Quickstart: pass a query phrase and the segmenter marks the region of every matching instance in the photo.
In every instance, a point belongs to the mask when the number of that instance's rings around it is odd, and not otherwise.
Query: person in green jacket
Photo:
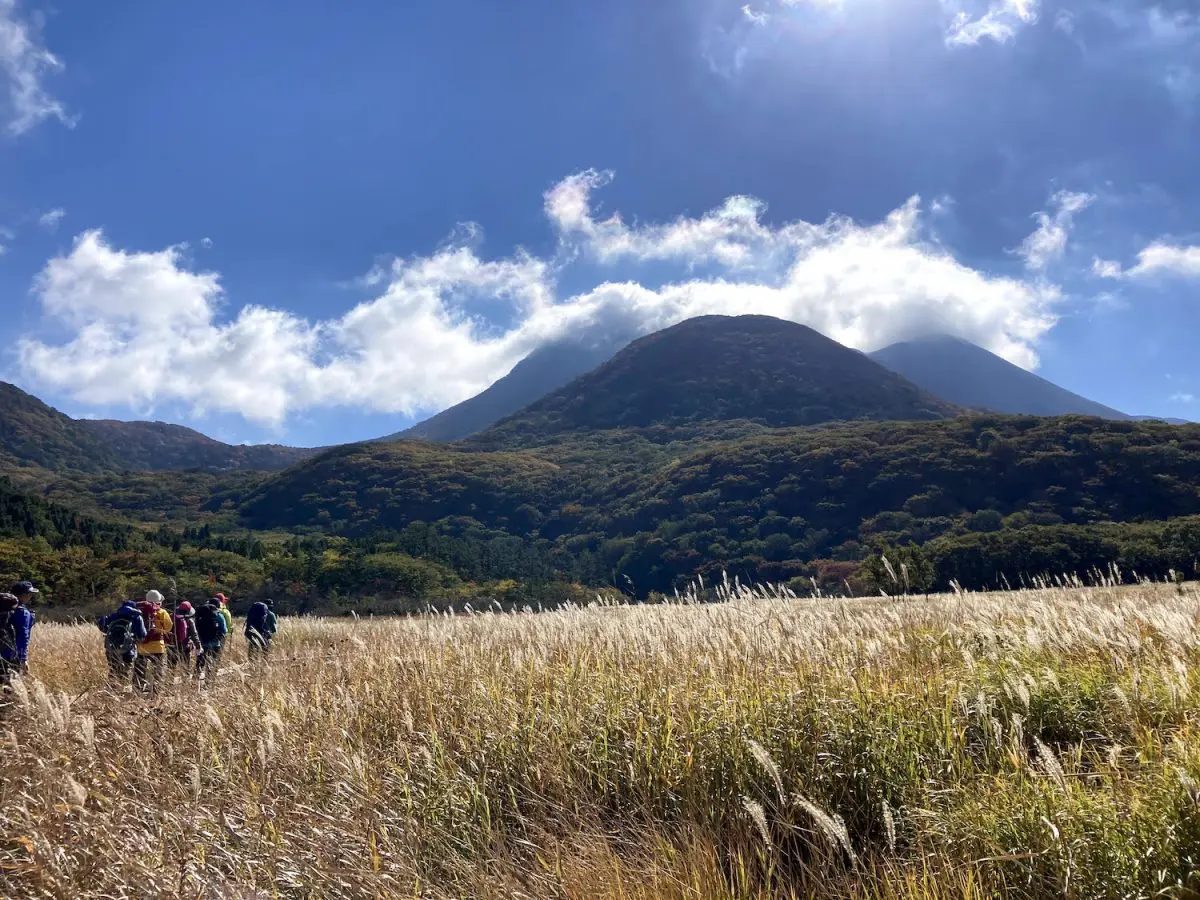
[[[217,593],[214,598],[218,603],[220,614],[225,621],[227,634],[233,635],[233,622],[232,615],[228,607],[230,601],[224,593]]]

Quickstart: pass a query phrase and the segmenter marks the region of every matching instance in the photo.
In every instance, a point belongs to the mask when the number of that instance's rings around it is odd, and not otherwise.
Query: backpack
[[[119,650],[123,653],[127,653],[136,646],[137,642],[132,621],[126,616],[118,616],[111,619],[108,623],[106,631],[106,641],[109,646]]]
[[[2,651],[15,652],[17,644],[17,629],[14,619],[14,615],[19,607],[0,614],[0,655],[4,655]]]
[[[167,644],[179,648],[185,648],[190,644],[194,630],[193,621],[188,616],[172,615],[173,627],[171,633],[167,635]]]
[[[260,601],[253,604],[248,612],[246,623],[247,627],[259,632],[263,632],[268,616],[269,610],[265,603]]]
[[[207,644],[220,642],[223,637],[221,629],[222,620],[219,612],[206,604],[196,611],[195,626],[202,643]]]

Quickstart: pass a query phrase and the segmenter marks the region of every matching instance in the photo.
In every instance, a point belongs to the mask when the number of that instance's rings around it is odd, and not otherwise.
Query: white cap
[[[146,601],[161,605],[164,600],[163,594],[156,590],[149,590],[145,597]]]

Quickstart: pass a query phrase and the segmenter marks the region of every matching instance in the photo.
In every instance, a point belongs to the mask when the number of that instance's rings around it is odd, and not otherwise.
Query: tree
[[[934,587],[935,569],[925,552],[914,543],[897,547],[884,547],[877,553],[869,557],[863,567],[863,575],[872,589],[893,595],[927,594]]]

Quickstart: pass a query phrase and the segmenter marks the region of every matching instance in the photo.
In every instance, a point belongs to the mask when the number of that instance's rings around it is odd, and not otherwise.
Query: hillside
[[[972,343],[949,335],[937,335],[911,341],[894,344],[870,354],[872,359],[932,394],[964,407],[1001,413],[1051,416],[1075,414],[1118,420],[1131,419],[1129,415],[1078,395],[1019,367]]]
[[[101,472],[121,468],[119,460],[111,445],[96,434],[80,426],[78,422],[52,408],[36,398],[5,382],[0,382],[0,462],[7,468],[37,467],[57,471]]]
[[[8,471],[38,469],[58,473],[94,474],[121,471],[159,471],[201,469],[213,471],[253,470],[277,471],[312,455],[315,451],[270,445],[240,446],[224,444],[185,427],[157,422],[134,422],[74,420],[11,384],[0,382],[0,468]]]
[[[534,505],[561,494],[566,485],[562,468],[547,460],[530,454],[473,452],[459,447],[441,447],[420,442],[367,443],[337,448],[264,483],[247,497],[241,508],[248,525],[260,529],[318,527],[347,532],[402,527],[414,521],[467,517],[519,533],[534,523]]]
[[[417,439],[439,442],[455,441],[468,437],[509,416],[611,358],[618,347],[607,341],[596,344],[589,344],[563,341],[539,348],[521,361],[507,374],[481,393],[399,433],[381,440]]]
[[[687,321],[635,341],[604,364],[479,435],[478,446],[523,445],[542,441],[549,435],[570,431],[686,425],[690,423],[745,420],[771,427],[809,425],[831,421],[937,419],[956,414],[955,407],[925,393],[891,371],[802,325],[766,316],[704,316]]]
[[[127,468],[139,471],[162,471],[200,469],[216,471],[229,470],[269,471],[282,469],[314,455],[315,451],[278,445],[229,445],[182,426],[162,422],[98,420],[80,420],[77,424],[119,452],[122,464]]]
[[[593,432],[565,444],[501,454],[418,444],[373,445],[331,452],[270,479],[242,506],[246,525],[288,529],[317,525],[333,532],[362,538],[385,528],[427,541],[428,528],[474,559],[499,535],[509,535],[538,553],[543,568],[587,584],[628,577],[640,590],[668,590],[692,577],[729,569],[747,577],[783,579],[809,574],[820,559],[851,569],[879,543],[904,544],[1060,525],[1091,527],[1108,522],[1148,522],[1200,515],[1200,427],[1073,418],[978,416],[928,422],[871,422],[778,431],[730,440],[661,447],[630,432]],[[493,577],[520,577],[498,564],[486,572]],[[975,550],[957,547],[965,560]]]

